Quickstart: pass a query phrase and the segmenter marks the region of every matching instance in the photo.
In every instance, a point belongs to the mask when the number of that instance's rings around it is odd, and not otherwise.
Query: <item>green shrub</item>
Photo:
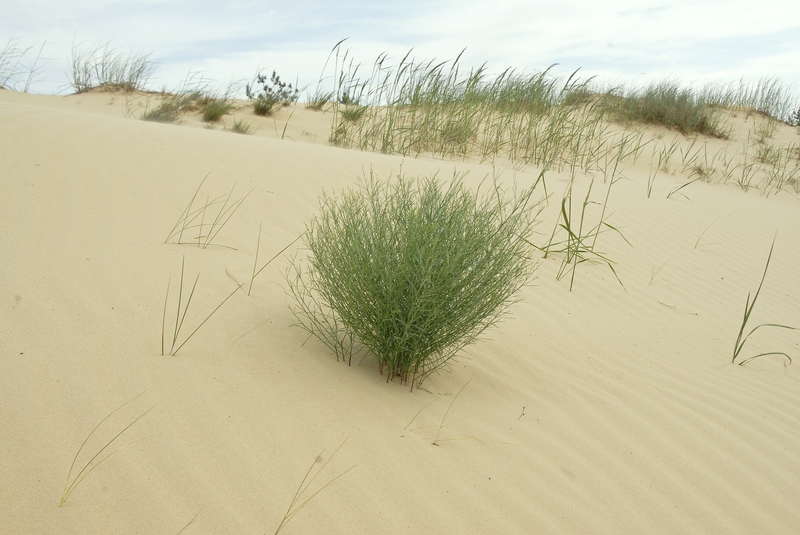
[[[301,90],[292,86],[292,84],[281,81],[281,80],[274,70],[268,79],[264,74],[257,74],[255,83],[246,85],[246,94],[248,98],[255,100],[254,108],[254,112],[258,115],[268,116],[273,114],[276,106],[288,106],[289,104],[297,102]],[[261,85],[261,91],[258,92],[256,85]]]
[[[436,177],[411,179],[399,175],[393,180],[377,180],[371,173],[354,188],[343,191],[340,196],[322,196],[320,213],[308,226],[303,240],[309,252],[306,268],[302,259],[295,257],[286,279],[297,305],[294,311],[299,325],[318,338],[348,363],[355,352],[363,349],[377,359],[381,373],[386,372],[388,381],[397,376],[405,383],[417,383],[440,368],[503,316],[510,305],[518,300],[518,290],[528,282],[536,266],[532,260],[533,248],[528,240],[541,204],[532,198],[543,173],[532,187],[510,194],[495,181],[484,195],[467,190],[458,174],[448,183],[441,183]]]

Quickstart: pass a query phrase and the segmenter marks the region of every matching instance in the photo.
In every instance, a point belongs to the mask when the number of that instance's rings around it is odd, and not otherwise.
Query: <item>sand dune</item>
[[[471,185],[494,171],[491,163],[406,158],[329,147],[330,116],[300,108],[262,121],[255,136],[239,136],[189,118],[184,125],[153,124],[127,117],[125,95],[34,96],[0,91],[0,384],[0,530],[4,533],[274,533],[310,465],[319,468],[344,443],[310,487],[307,497],[340,474],[283,528],[282,533],[649,533],[800,534],[800,333],[783,329],[760,329],[748,342],[746,354],[784,350],[795,362],[771,355],[738,367],[730,359],[748,292],[756,291],[776,231],[775,251],[752,321],[800,326],[800,203],[789,191],[767,196],[699,181],[667,199],[686,174],[659,173],[647,198],[649,153],[627,168],[609,196],[610,220],[630,243],[611,231],[600,235],[600,249],[612,259],[623,288],[606,264],[581,264],[571,293],[568,280],[555,280],[562,256],[547,257],[507,319],[464,353],[447,372],[432,376],[417,390],[384,381],[371,361],[347,367],[293,324],[282,276],[289,262],[281,256],[256,278],[251,296],[237,291],[175,356],[161,356],[162,315],[168,280],[174,297],[184,259],[188,279],[201,274],[184,335],[252,273],[260,223],[264,225],[259,258],[267,259],[296,238],[317,210],[320,193],[352,185],[365,169],[384,177],[401,169],[408,175],[466,172]],[[250,194],[208,248],[163,242],[205,176],[199,199]],[[79,467],[136,418],[154,406],[106,452],[130,443],[94,470],[59,507],[70,463],[86,437],[111,411],[143,392],[99,427],[77,461]],[[546,176],[552,197],[538,230],[543,244],[554,226],[568,174],[552,171]],[[526,184],[538,177],[538,168],[514,169],[497,162],[502,179]],[[714,146],[739,143],[747,126],[746,118],[734,117],[735,137]],[[782,126],[781,139],[798,141],[796,130]],[[589,179],[580,175],[575,187],[585,190]],[[289,119],[285,140],[275,136]],[[650,128],[646,136],[675,134]]]

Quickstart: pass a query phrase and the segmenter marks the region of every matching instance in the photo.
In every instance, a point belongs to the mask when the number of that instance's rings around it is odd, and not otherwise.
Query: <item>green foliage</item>
[[[147,107],[140,117],[143,120],[155,122],[170,123],[178,122],[184,113],[203,108],[205,102],[209,100],[198,91],[189,91],[172,94],[163,94],[162,100],[156,107],[152,108]]]
[[[700,95],[688,88],[684,88],[674,81],[667,80],[651,84],[642,90],[633,90],[622,96],[610,94],[603,99],[603,107],[620,121],[659,125],[688,134],[696,133],[719,138],[727,138],[727,133],[713,106],[709,105]]]
[[[232,132],[240,134],[248,135],[253,133],[253,128],[248,122],[243,119],[234,119],[231,129]]]
[[[270,97],[264,97],[260,96],[255,99],[254,108],[254,114],[262,116],[269,116],[274,113],[275,109],[279,102],[278,100]]]
[[[340,107],[340,111],[342,118],[346,121],[356,122],[362,118],[367,110],[367,106],[361,106],[356,104]]]
[[[317,111],[320,111],[332,101],[334,97],[334,92],[325,92],[324,90],[318,89],[310,98],[306,104],[306,108]]]
[[[710,103],[723,106],[744,108],[748,113],[757,112],[781,121],[787,122],[791,121],[791,113],[796,109],[797,101],[797,95],[790,87],[783,84],[780,79],[773,77],[763,77],[755,82],[749,82],[743,79],[736,84],[729,84],[707,87],[703,94],[703,98]]]
[[[336,146],[415,156],[426,153],[449,158],[475,155],[488,160],[500,155],[522,165],[532,164],[552,170],[578,161],[581,168],[588,169],[595,166],[608,133],[599,113],[594,113],[596,100],[587,95],[586,82],[579,81],[574,74],[566,80],[553,76],[548,69],[540,73],[524,74],[508,69],[494,77],[483,66],[463,72],[458,60],[418,62],[406,55],[396,64],[391,64],[384,53],[376,59],[368,77],[362,77],[347,52],[340,53],[341,42],[334,47],[335,67],[333,93],[338,96],[332,107],[334,115],[330,140]]]
[[[202,120],[205,122],[216,122],[220,120],[222,116],[226,115],[230,111],[233,106],[231,102],[226,99],[218,98],[210,98],[204,104],[202,111]]]
[[[448,184],[434,177],[409,179],[400,174],[393,180],[377,180],[370,171],[354,189],[344,190],[339,197],[322,196],[320,214],[308,225],[304,240],[309,253],[307,264],[296,256],[286,278],[296,303],[297,324],[320,340],[347,362],[362,347],[377,360],[388,381],[395,377],[413,385],[441,367],[503,316],[535,269],[529,239],[540,205],[532,196],[544,174],[529,188],[510,194],[495,180],[485,195],[468,191],[457,173]]]
[[[564,255],[556,277],[558,281],[570,274],[570,292],[573,289],[577,266],[585,262],[590,263],[602,263],[607,265],[619,283],[624,286],[608,256],[597,249],[597,240],[601,232],[608,231],[614,231],[619,235],[630,245],[622,233],[608,222],[607,207],[612,186],[620,179],[612,177],[609,182],[605,197],[602,203],[591,200],[591,194],[594,183],[593,179],[590,184],[578,215],[573,215],[573,182],[570,183],[562,200],[560,215],[549,241],[542,249],[545,258],[552,253],[559,253]],[[594,205],[601,209],[598,222],[590,228],[588,209]],[[559,230],[566,234],[563,240],[555,241],[555,237]]]
[[[286,106],[297,101],[300,93],[300,89],[295,87],[290,83],[283,82],[274,70],[268,79],[264,74],[258,73],[253,84],[246,84],[246,94],[248,98],[255,100],[254,111],[257,115],[267,116],[273,114],[277,106]],[[260,93],[256,87],[258,83],[261,87]]]
[[[175,123],[181,118],[181,109],[171,98],[163,101],[157,106],[151,109],[146,109],[142,114],[140,118],[145,121],[165,123]]]
[[[790,114],[788,121],[787,121],[790,126],[800,127],[800,107],[797,108],[797,109]]]

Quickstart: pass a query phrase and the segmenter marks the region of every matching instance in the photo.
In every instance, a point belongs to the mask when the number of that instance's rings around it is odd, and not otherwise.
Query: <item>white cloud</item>
[[[92,43],[111,41],[114,46],[151,51],[165,61],[157,73],[162,84],[177,84],[190,67],[222,81],[250,77],[258,67],[274,68],[289,80],[299,75],[305,83],[315,83],[329,50],[340,38],[351,37],[346,43],[355,59],[369,66],[381,51],[398,58],[412,48],[417,59],[451,59],[466,47],[462,60],[466,67],[487,63],[493,73],[510,66],[525,69],[543,69],[553,63],[561,63],[560,72],[567,73],[582,66],[582,73],[621,78],[670,75],[683,79],[705,79],[712,75],[730,78],[777,75],[800,86],[800,3],[787,0],[756,3],[751,0],[617,0],[601,3],[594,0],[566,0],[558,3],[526,0],[436,1],[408,0],[389,3],[343,0],[334,4],[317,0],[275,1],[232,0],[226,3],[207,0],[105,0],[62,2],[31,0],[4,7],[0,23],[0,35],[15,36],[30,44],[48,41],[44,56],[52,58],[45,77],[33,90],[51,91],[55,80],[66,81],[62,72],[73,40]]]

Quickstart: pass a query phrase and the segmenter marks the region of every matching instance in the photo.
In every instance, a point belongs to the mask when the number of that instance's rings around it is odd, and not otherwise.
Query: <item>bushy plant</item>
[[[271,115],[275,110],[276,106],[286,106],[297,101],[300,93],[300,89],[295,87],[290,83],[283,82],[274,70],[268,79],[266,75],[259,73],[253,85],[249,84],[246,85],[246,94],[248,98],[256,101],[254,105],[254,112],[258,115]],[[261,85],[261,91],[259,92],[256,85]]]
[[[303,238],[309,254],[307,260],[296,256],[286,278],[296,303],[294,310],[299,325],[322,341],[340,357],[349,362],[354,353],[364,349],[375,358],[388,381],[395,377],[413,385],[448,363],[461,350],[502,317],[510,305],[518,300],[518,291],[529,280],[535,268],[530,236],[541,205],[533,195],[544,174],[529,189],[506,191],[495,179],[485,194],[468,190],[458,174],[448,183],[434,177],[411,179],[398,175],[395,179],[379,180],[371,173],[354,188],[345,190],[338,196],[322,195],[319,214],[311,221]]]

